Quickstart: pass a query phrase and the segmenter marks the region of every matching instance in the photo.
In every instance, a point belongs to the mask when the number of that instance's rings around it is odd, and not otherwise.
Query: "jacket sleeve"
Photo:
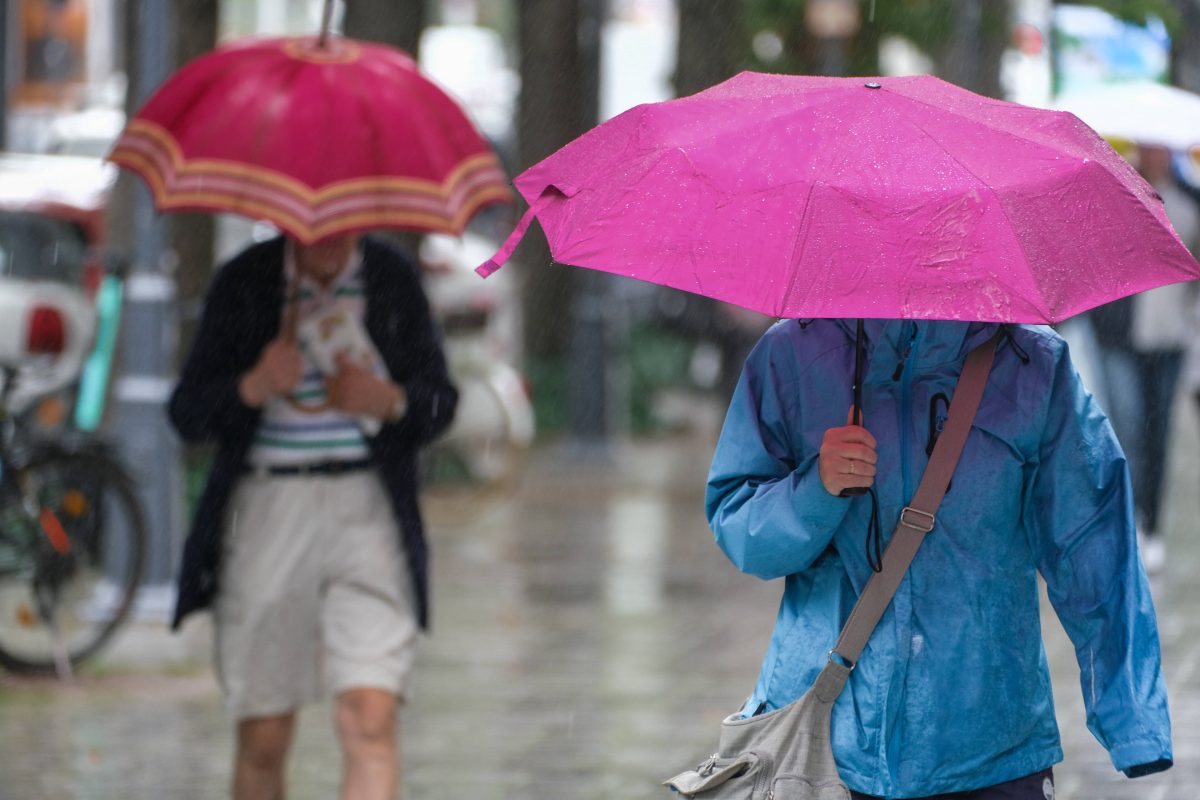
[[[824,550],[847,512],[849,501],[829,494],[819,478],[816,449],[805,448],[793,431],[800,430],[798,391],[792,345],[787,338],[766,336],[749,356],[733,396],[714,455],[707,486],[706,509],[709,522],[721,549],[740,570],[767,580],[806,570]]]
[[[1049,598],[1076,651],[1089,729],[1109,753],[1114,767],[1132,778],[1166,769],[1172,765],[1170,723],[1155,615],[1147,579],[1137,554],[1131,485],[1125,459],[1109,423],[1082,384],[1064,347],[1057,353],[1039,450],[1024,500],[1039,570],[1046,580]]]
[[[243,372],[252,365],[239,363],[235,356],[239,350],[232,338],[236,333],[237,288],[234,269],[246,266],[234,263],[225,267],[216,277],[205,301],[202,317],[168,406],[169,417],[178,434],[187,442],[200,443],[226,440],[233,437],[250,435],[257,423],[259,412],[242,402],[238,389],[238,383]]]
[[[407,409],[403,417],[382,427],[377,438],[391,446],[406,448],[417,448],[437,438],[453,422],[458,400],[458,393],[449,376],[440,330],[432,318],[428,300],[417,276],[415,267],[407,263],[393,264],[395,277],[403,276],[393,287],[393,304],[404,309],[400,326],[392,329],[381,348],[381,352],[394,378],[403,386],[407,396]],[[399,370],[392,366],[401,363],[414,365],[398,377]]]

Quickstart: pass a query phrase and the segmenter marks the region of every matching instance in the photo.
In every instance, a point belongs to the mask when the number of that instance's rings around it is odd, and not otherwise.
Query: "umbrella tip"
[[[870,89],[881,89],[881,83],[874,81],[864,83],[864,87]]]

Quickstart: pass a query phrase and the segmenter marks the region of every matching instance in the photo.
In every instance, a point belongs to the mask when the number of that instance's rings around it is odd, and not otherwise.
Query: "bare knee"
[[[394,694],[380,689],[351,689],[340,694],[337,699],[335,713],[337,733],[344,748],[351,753],[392,754],[395,743],[396,709],[397,698]]]
[[[246,719],[238,722],[238,759],[245,766],[259,772],[277,772],[283,769],[291,743],[295,717],[294,713],[278,716]]]

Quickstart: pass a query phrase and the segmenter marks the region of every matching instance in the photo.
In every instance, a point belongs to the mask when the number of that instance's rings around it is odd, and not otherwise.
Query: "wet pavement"
[[[437,524],[455,509],[433,509],[435,631],[423,644],[412,697],[402,713],[405,799],[663,800],[671,795],[657,783],[712,751],[720,718],[739,705],[752,687],[772,623],[780,587],[741,575],[719,555],[702,516],[702,489],[716,422],[714,413],[692,433],[621,445],[605,461],[553,446],[536,452],[516,493],[472,521]],[[144,620],[131,627],[96,665],[72,685],[0,676],[0,800],[197,800],[226,797],[232,732],[208,667],[208,622],[200,617],[173,638],[162,621]],[[1200,640],[1200,545],[1194,536],[1200,514],[1200,433],[1191,405],[1182,405],[1176,430],[1167,518],[1169,566],[1154,582],[1174,718],[1176,768],[1135,782],[1117,775],[1085,726],[1074,656],[1052,613],[1043,615],[1067,760],[1056,769],[1060,800],[1151,800],[1200,798]],[[291,799],[335,798],[340,763],[324,706],[304,711],[289,775]]]

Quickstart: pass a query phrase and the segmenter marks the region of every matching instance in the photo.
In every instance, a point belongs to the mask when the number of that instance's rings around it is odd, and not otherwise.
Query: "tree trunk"
[[[744,23],[744,2],[740,0],[678,0],[678,20],[679,34],[674,82],[676,94],[682,96],[692,94],[729,78],[740,70],[748,45]]]
[[[596,109],[590,108],[579,87],[589,85],[584,63],[586,54],[580,46],[581,4],[579,0],[517,0],[521,88],[517,114],[518,160],[521,170],[533,165],[585,131],[595,122]],[[535,361],[562,357],[570,340],[571,320],[568,312],[573,306],[578,270],[552,267],[548,246],[539,226],[532,226],[515,258],[523,268],[522,295],[526,355]]]
[[[938,60],[938,74],[949,82],[983,95],[998,98],[1002,96],[1000,77],[1001,60],[1010,37],[1011,25],[1007,0],[980,0],[976,2],[955,3],[954,8],[954,33]]]
[[[425,0],[346,0],[343,22],[345,36],[392,45],[406,51],[416,57],[421,33],[427,25],[428,19]]]
[[[1174,82],[1182,88],[1195,92],[1200,92],[1200,0],[1174,0],[1174,5],[1180,17],[1180,26],[1175,35],[1174,46],[1172,50],[1172,71]]]
[[[187,351],[198,320],[198,311],[214,271],[215,216],[208,213],[177,213],[171,215],[168,231],[168,246],[177,258],[176,284],[180,315],[180,358]],[[219,13],[219,0],[176,0],[174,48],[174,61],[177,68],[216,47]]]
[[[418,58],[420,36],[428,22],[425,0],[346,0],[343,21],[343,34],[348,37],[390,45],[409,53],[414,59]],[[386,234],[415,254],[419,252],[423,234],[413,231],[391,231]]]

